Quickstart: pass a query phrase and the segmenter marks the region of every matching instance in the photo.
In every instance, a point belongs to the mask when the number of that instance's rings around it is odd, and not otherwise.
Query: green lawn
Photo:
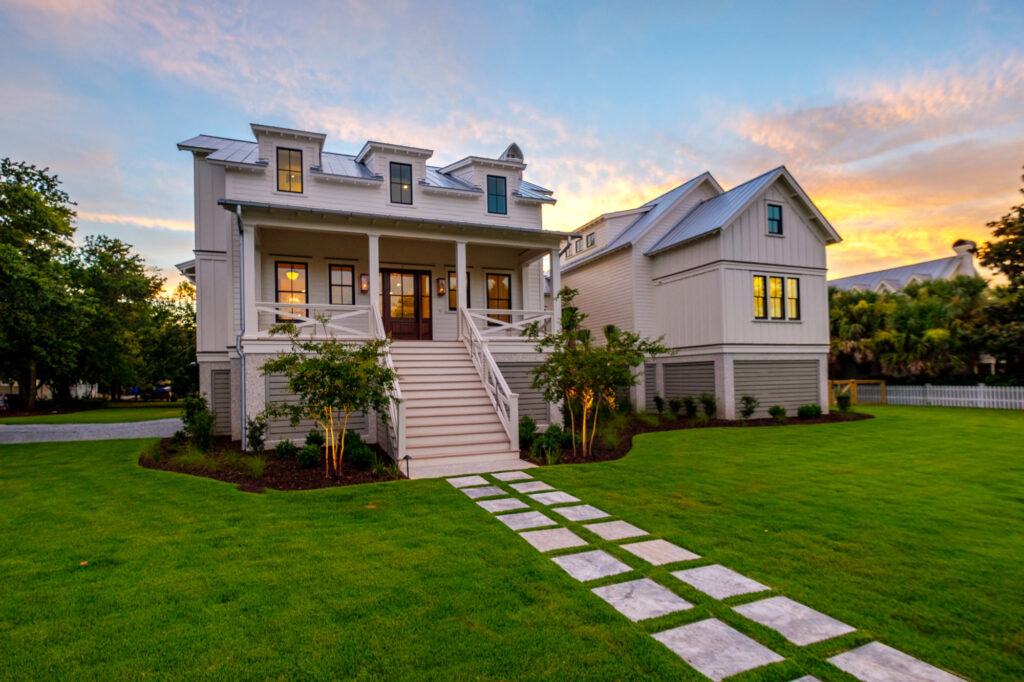
[[[642,436],[630,456],[616,462],[535,470],[537,476],[649,531],[760,580],[785,594],[860,628],[858,634],[800,649],[730,611],[736,600],[718,604],[619,549],[609,551],[696,603],[695,609],[639,624],[630,623],[444,481],[407,481],[297,493],[242,494],[228,484],[137,467],[134,460],[147,441],[0,446],[0,678],[90,678],[537,679],[700,679],[674,655],[647,634],[715,614],[791,659],[734,679],[785,682],[808,672],[826,681],[850,679],[821,661],[833,653],[874,638],[976,680],[1009,680],[1024,677],[1024,414],[989,410],[879,407],[879,420],[788,428],[695,430]]]
[[[111,403],[105,408],[83,410],[67,413],[0,418],[0,424],[85,424],[133,422],[179,417],[182,410],[180,403],[154,402],[142,403]]]

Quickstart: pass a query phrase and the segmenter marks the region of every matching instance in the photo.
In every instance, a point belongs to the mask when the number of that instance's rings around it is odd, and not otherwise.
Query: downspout
[[[235,348],[240,358],[241,416],[241,448],[243,452],[247,450],[246,415],[246,368],[245,357],[242,345],[242,337],[245,332],[245,285],[244,262],[244,233],[242,219],[242,209],[240,205],[236,205],[236,214],[239,237],[239,249],[238,253],[240,278],[239,305],[240,324],[235,341]]]

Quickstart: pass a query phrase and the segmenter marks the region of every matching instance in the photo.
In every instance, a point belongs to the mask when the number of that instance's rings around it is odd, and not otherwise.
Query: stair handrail
[[[518,450],[518,394],[512,393],[495,361],[486,341],[481,334],[468,310],[462,305],[458,306],[459,323],[459,336],[466,345],[486,391],[508,436],[512,449]]]
[[[396,377],[389,398],[387,411],[389,419],[388,427],[392,442],[392,456],[399,464],[406,454],[405,433],[405,406],[396,371],[389,348],[383,356],[383,364],[389,369],[396,373]],[[376,303],[371,304],[375,339],[387,339],[382,319]]]

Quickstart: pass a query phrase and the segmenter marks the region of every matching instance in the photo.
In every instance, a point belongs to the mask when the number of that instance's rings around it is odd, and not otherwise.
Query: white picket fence
[[[987,386],[983,384],[973,385],[933,385],[927,384],[923,386],[909,386],[887,385],[887,404],[898,405],[964,407],[1013,409],[1024,409],[1024,386]]]

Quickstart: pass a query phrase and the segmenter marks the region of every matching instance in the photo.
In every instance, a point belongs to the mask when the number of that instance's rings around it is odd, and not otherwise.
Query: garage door
[[[272,419],[268,425],[266,440],[272,442],[287,439],[299,444],[303,442],[307,434],[314,429],[319,429],[318,425],[311,420],[301,420],[294,428],[287,419]],[[297,403],[297,397],[287,389],[287,376],[278,374],[271,374],[266,379],[266,393],[268,403]],[[348,428],[359,432],[365,437],[367,433],[367,420],[364,413],[354,413],[349,416]]]
[[[750,394],[760,402],[756,416],[766,416],[768,408],[773,405],[782,405],[791,416],[795,416],[796,410],[799,406],[812,403],[820,404],[819,385],[819,362],[814,360],[759,360],[755,361],[736,361],[734,365],[735,397],[738,415],[742,396]]]

